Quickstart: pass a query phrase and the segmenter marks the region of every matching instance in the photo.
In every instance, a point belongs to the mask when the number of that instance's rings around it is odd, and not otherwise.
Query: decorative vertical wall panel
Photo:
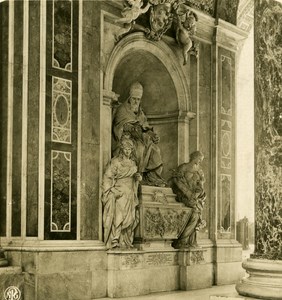
[[[231,150],[232,138],[232,134],[231,129],[232,123],[229,121],[225,120],[221,120],[221,166],[222,168],[231,169],[231,154],[232,148]]]
[[[77,116],[78,80],[77,76],[78,70],[78,1],[54,0],[52,1],[47,1],[47,47],[46,62],[47,66],[46,83],[46,136],[45,159],[46,170],[45,171],[45,204],[44,227],[44,239],[76,239],[77,233],[77,162]]]
[[[52,151],[51,168],[51,232],[70,232],[71,224],[71,153],[58,151]]]
[[[62,79],[56,77],[52,77],[52,88],[53,86],[52,93],[52,141],[56,142],[67,143],[71,143],[71,113],[72,107],[71,98],[72,86],[72,82],[68,80]]]
[[[221,113],[226,114],[231,116],[232,114],[232,82],[231,77],[232,79],[231,68],[231,60],[230,58],[223,55],[221,55],[221,67],[222,65],[221,71],[222,69],[221,76],[221,81],[222,85],[221,92]]]
[[[26,217],[28,221],[26,228],[26,235],[30,237],[34,237],[38,236],[38,201],[39,179],[38,181],[39,166],[38,162],[39,158],[39,111],[40,77],[40,1],[29,1],[29,36],[28,45],[29,43],[28,55],[29,59],[28,64],[28,87],[27,120],[28,120],[27,127],[27,137],[28,141],[27,146],[27,199],[26,207],[27,207]]]
[[[235,76],[235,54],[228,50],[227,49],[219,48],[219,68],[218,73],[219,109],[219,118],[218,122],[219,134],[218,139],[219,137],[219,179],[218,220],[218,237],[228,239],[235,238],[235,186],[234,182],[235,178],[235,144],[234,140],[235,134],[234,117],[235,85],[233,84]]]
[[[7,199],[6,195],[7,191],[7,121],[8,93],[7,89],[8,83],[8,30],[9,1],[4,1],[6,2],[1,3],[0,18],[1,37],[0,56],[0,118],[0,126],[1,130],[0,145],[0,166],[1,164],[0,173],[0,236],[6,236],[6,209]]]
[[[21,236],[21,175],[20,177],[22,166],[22,104],[22,91],[23,56],[23,2],[19,1],[21,2],[17,2],[14,8],[15,10],[14,20],[16,25],[14,31],[14,72],[13,76],[14,80],[13,87],[13,131],[12,144],[13,142],[12,158],[13,162],[12,163],[12,236]]]
[[[221,181],[221,190],[220,194],[221,202],[219,216],[219,222],[220,232],[223,233],[227,233],[231,232],[231,175],[223,174],[221,174],[220,183]]]
[[[67,1],[61,0],[53,0],[53,21],[52,23],[53,27],[52,48],[52,54],[53,58],[52,65],[55,68],[72,71],[72,10],[72,1],[66,0]]]

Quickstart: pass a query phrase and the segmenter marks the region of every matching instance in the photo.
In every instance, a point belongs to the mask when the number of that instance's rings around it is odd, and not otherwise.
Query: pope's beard
[[[132,111],[136,114],[138,113],[139,109],[139,105],[137,104],[131,104],[130,106]]]

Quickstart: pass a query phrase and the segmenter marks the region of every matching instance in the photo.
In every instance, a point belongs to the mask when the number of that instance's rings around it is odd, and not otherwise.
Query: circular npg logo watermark
[[[11,286],[7,288],[4,293],[4,299],[7,300],[20,300],[21,298],[21,292],[18,287],[14,286]]]

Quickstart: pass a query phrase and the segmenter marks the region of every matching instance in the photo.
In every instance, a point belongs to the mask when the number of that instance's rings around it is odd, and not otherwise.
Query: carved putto
[[[197,57],[197,48],[194,43],[193,38],[196,31],[196,23],[198,19],[197,15],[189,9],[191,8],[185,4],[187,0],[147,0],[145,5],[142,0],[125,0],[125,7],[121,13],[123,16],[114,22],[123,24],[123,28],[115,35],[117,41],[124,37],[125,35],[133,30],[143,31],[148,39],[155,41],[160,40],[167,31],[171,28],[175,31],[176,41],[182,49],[184,61],[185,65],[187,62],[189,52]],[[149,28],[140,24],[135,23],[142,14],[146,15]]]
[[[146,6],[142,8],[143,4],[143,0],[127,0],[124,2],[125,7],[121,13],[123,17],[116,20],[114,22],[124,24],[124,28],[120,30],[120,31],[116,36],[116,40],[118,40],[125,34],[131,30],[135,24],[135,20],[142,14],[146,13],[151,5],[149,1]]]
[[[196,32],[196,23],[198,19],[197,15],[189,10],[187,8],[183,10],[180,6],[177,12],[177,20],[176,39],[178,43],[182,48],[184,60],[184,65],[187,63],[189,51],[193,51],[193,54],[197,56],[198,55],[198,51],[192,39]]]

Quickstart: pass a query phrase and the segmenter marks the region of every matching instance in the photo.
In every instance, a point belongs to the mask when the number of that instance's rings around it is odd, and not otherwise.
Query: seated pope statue
[[[135,82],[130,87],[129,95],[128,99],[119,106],[113,116],[113,144],[112,142],[113,155],[115,155],[119,152],[120,142],[123,136],[128,136],[134,141],[135,151],[138,170],[142,175],[143,179],[142,184],[154,186],[166,186],[166,182],[161,175],[163,167],[163,164],[158,144],[160,140],[159,136],[154,132],[153,128],[149,126],[147,119],[140,105],[141,100],[143,93],[143,87],[139,82]]]

